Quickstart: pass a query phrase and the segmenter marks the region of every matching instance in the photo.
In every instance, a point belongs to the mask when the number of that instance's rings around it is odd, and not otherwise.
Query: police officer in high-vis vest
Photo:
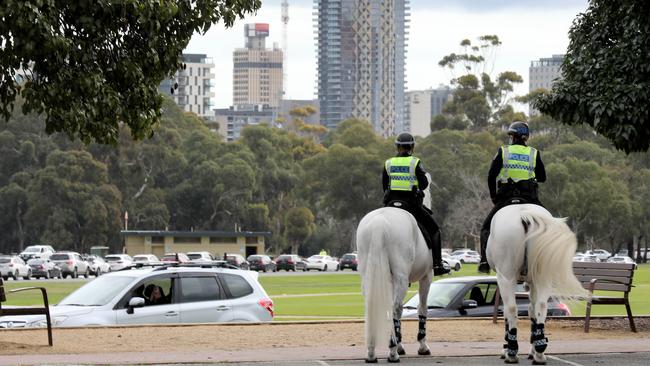
[[[488,185],[492,201],[494,206],[483,223],[480,239],[481,243],[481,261],[477,271],[489,274],[490,268],[487,262],[486,251],[492,217],[500,209],[510,204],[527,203],[542,205],[538,198],[537,191],[537,182],[544,182],[546,178],[546,172],[539,151],[526,145],[530,134],[528,125],[524,122],[519,121],[511,123],[508,130],[510,144],[500,147],[492,162],[488,176]]]
[[[429,236],[432,247],[433,267],[435,276],[449,273],[449,269],[443,266],[441,252],[441,238],[440,229],[428,210],[421,204],[424,196],[423,190],[427,188],[429,183],[419,158],[412,156],[415,143],[413,136],[408,133],[402,133],[396,138],[397,155],[385,161],[382,177],[382,182],[384,193],[384,205],[388,205],[393,201],[401,201],[407,204],[404,208],[412,214],[415,218],[428,232],[422,234]]]

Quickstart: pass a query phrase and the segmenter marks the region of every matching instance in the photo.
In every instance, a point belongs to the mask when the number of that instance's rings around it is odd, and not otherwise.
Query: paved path
[[[336,347],[304,348],[306,347],[262,349],[243,351],[226,351],[222,350],[181,352],[145,352],[78,354],[45,354],[0,356],[0,365],[67,364],[184,364],[200,363],[205,364],[233,363],[279,365],[333,365],[362,364],[366,349],[362,346],[340,346]],[[597,363],[601,365],[611,364],[600,362],[606,359],[617,365],[648,365],[650,361],[650,347],[648,339],[618,339],[614,340],[579,340],[556,342],[551,342],[548,351],[550,356],[549,365],[587,365]],[[407,357],[403,359],[403,365],[443,364],[456,365],[503,364],[497,357],[502,347],[502,342],[440,342],[429,344],[432,351],[432,357]],[[405,344],[407,355],[417,355],[417,343]],[[520,353],[525,356],[529,346],[520,342]],[[626,353],[629,362],[623,362],[618,353]],[[386,351],[377,353],[383,359],[379,362],[385,363]],[[529,360],[520,361],[527,364]]]

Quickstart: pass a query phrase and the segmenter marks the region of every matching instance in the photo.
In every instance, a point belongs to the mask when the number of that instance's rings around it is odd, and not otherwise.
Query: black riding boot
[[[478,272],[483,273],[490,274],[490,267],[487,261],[486,252],[487,243],[490,232],[487,230],[482,229],[480,236],[480,243],[481,249],[480,253],[481,257],[480,262],[478,268]]]
[[[432,248],[433,266],[434,276],[439,276],[450,273],[450,269],[449,266],[445,267],[442,260],[441,247],[442,244],[441,239],[441,233],[438,229],[431,237]]]

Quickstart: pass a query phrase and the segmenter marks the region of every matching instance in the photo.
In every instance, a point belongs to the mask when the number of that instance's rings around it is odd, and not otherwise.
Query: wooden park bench
[[[49,346],[53,346],[51,322],[49,308],[49,304],[46,289],[42,287],[32,287],[20,288],[9,291],[11,293],[29,290],[40,290],[42,293],[44,305],[43,307],[32,307],[10,308],[3,308],[1,303],[6,301],[6,297],[2,278],[0,278],[0,316],[15,315],[37,315],[42,314],[46,316],[47,324],[48,340]]]
[[[573,268],[574,274],[581,283],[583,287],[589,291],[586,309],[584,331],[589,333],[589,328],[592,305],[597,305],[601,304],[610,305],[625,305],[630,326],[632,332],[636,332],[634,321],[629,302],[629,293],[633,287],[632,282],[635,264],[627,263],[578,262],[573,262]],[[499,307],[501,301],[499,290],[497,286],[493,315],[493,323],[497,322]],[[622,292],[624,296],[612,296],[594,295],[594,291],[598,290],[614,292]],[[528,297],[528,293],[521,293],[517,292],[516,297]]]
[[[632,282],[635,266],[633,263],[611,263],[573,262],[574,273],[585,289],[589,290],[589,296],[587,300],[584,331],[589,332],[590,317],[592,305],[625,305],[630,326],[632,332],[636,332],[634,321],[629,302],[629,293],[633,287]],[[623,292],[622,296],[613,296],[593,295],[598,290],[613,292]]]

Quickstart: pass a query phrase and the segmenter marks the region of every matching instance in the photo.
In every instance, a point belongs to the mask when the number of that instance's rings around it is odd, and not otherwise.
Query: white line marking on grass
[[[547,359],[548,358],[573,366],[584,366],[582,365],[577,363],[562,359],[558,357],[547,355]]]

